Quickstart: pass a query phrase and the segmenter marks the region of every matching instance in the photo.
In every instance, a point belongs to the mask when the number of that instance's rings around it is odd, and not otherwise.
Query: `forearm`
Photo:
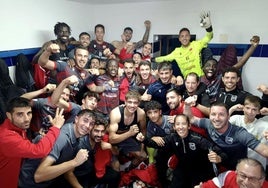
[[[206,116],[208,117],[209,115],[210,108],[200,104],[197,104],[196,107],[198,109]]]
[[[64,174],[65,179],[68,181],[73,188],[83,188],[83,186],[81,186],[81,185],[76,177],[73,172],[73,170],[69,171],[68,172]]]
[[[46,166],[47,167],[40,166],[36,171],[34,175],[34,179],[36,183],[38,183],[51,180],[67,172],[67,171],[71,170],[77,166],[77,163],[73,160],[69,160],[71,161],[64,162],[60,164],[56,165]]]
[[[44,91],[44,88],[31,92],[26,93],[22,95],[21,96],[21,97],[26,98],[30,100],[36,98],[40,95],[46,93],[46,91]]]
[[[257,45],[251,45],[250,47],[244,55],[239,59],[238,63],[234,65],[235,68],[239,69],[243,66],[244,66],[247,61],[251,56],[257,47]]]
[[[52,104],[56,104],[60,101],[61,95],[63,92],[63,91],[69,84],[65,78],[57,87],[54,91],[51,96],[51,100]]]
[[[112,144],[116,144],[121,142],[125,140],[130,137],[132,136],[128,133],[130,132],[128,131],[126,132],[125,132],[121,134],[115,134],[117,133],[111,134],[109,136],[109,142]]]
[[[38,64],[43,67],[50,61],[49,58],[49,57],[51,54],[52,53],[46,50],[44,50],[42,54],[40,56],[38,60]]]
[[[105,87],[103,86],[97,86],[94,84],[95,85],[91,85],[87,87],[90,91],[97,93],[101,93],[105,91]]]

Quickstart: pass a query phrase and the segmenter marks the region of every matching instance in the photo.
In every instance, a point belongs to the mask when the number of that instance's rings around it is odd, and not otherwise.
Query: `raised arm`
[[[259,43],[260,39],[260,37],[258,36],[253,36],[250,40],[251,44],[250,48],[247,51],[238,61],[233,67],[238,68],[236,69],[240,69],[243,65],[244,66],[247,61],[251,56],[257,47]]]
[[[35,182],[38,183],[51,180],[71,170],[80,165],[86,161],[88,157],[88,151],[84,149],[80,149],[77,154],[75,158],[71,160],[55,165],[52,165],[55,163],[55,159],[50,156],[47,156],[41,163],[37,169],[34,175]]]
[[[141,48],[142,46],[148,42],[151,25],[151,22],[148,20],[147,19],[144,23],[146,29],[144,34],[142,40],[137,42],[136,44],[135,42],[135,49]]]
[[[44,88],[30,92],[24,93],[26,94],[24,94],[20,96],[28,99],[31,100],[38,97],[38,96],[42,94],[49,93],[53,92],[55,90],[56,86],[55,84],[47,84]]]
[[[190,121],[191,124],[195,124],[195,126],[200,119],[201,118],[195,117],[192,113],[191,108],[191,104],[196,102],[196,98],[195,96],[192,96],[188,97],[186,100],[185,98],[184,105],[185,103],[184,108],[183,114],[187,115],[189,117]]]
[[[54,67],[55,65],[53,61],[49,60],[50,55],[53,53],[58,53],[60,52],[60,48],[59,45],[53,43],[51,44],[43,51],[38,60],[38,64],[43,67],[49,70],[54,70]]]
[[[63,100],[60,100],[64,89],[68,86],[73,84],[77,84],[78,83],[78,79],[77,76],[73,75],[69,77],[68,77],[61,81],[61,82],[58,86],[54,91],[52,94],[51,99],[52,104],[58,104],[59,107],[62,107],[69,106],[68,102]],[[64,104],[65,103],[67,104]]]

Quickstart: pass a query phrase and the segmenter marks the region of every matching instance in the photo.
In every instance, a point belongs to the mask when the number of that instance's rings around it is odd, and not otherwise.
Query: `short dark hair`
[[[190,30],[187,28],[182,28],[181,30],[180,28],[179,34],[180,36],[181,32],[186,31],[189,33],[190,33]]]
[[[88,50],[88,48],[81,45],[77,46],[74,50],[74,54],[76,54],[77,49],[81,49],[89,51]]]
[[[124,32],[128,30],[132,32],[133,34],[133,29],[130,27],[125,27],[124,30]]]
[[[225,103],[221,102],[215,102],[211,104],[211,108],[214,106],[224,107],[226,109],[227,113],[228,114],[229,114],[229,110],[227,109],[229,109],[227,105]]]
[[[69,25],[63,22],[57,22],[57,23],[54,27],[54,34],[57,35],[58,35],[60,31],[61,31],[63,27],[67,27],[70,35],[71,33],[71,29]]]
[[[158,68],[158,72],[162,70],[171,70],[172,72],[172,64],[168,62],[167,62],[163,61],[165,62],[159,63]]]
[[[133,53],[133,57],[135,54],[141,55],[139,56],[142,57],[142,54],[141,53],[136,51],[136,52]]]
[[[195,77],[197,82],[199,82],[200,78],[197,73],[193,72],[191,72],[186,75],[184,80],[185,80],[189,77],[187,76],[194,76]]]
[[[182,96],[182,94],[181,90],[177,89],[179,88],[174,87],[169,89],[168,89],[166,93],[167,94],[171,92],[174,92],[178,95]]]
[[[6,112],[12,113],[14,109],[14,108],[25,107],[31,107],[30,100],[23,97],[17,97],[10,99],[7,104],[6,108]]]
[[[89,33],[85,32],[81,32],[79,35],[79,38],[84,35],[86,35],[90,37],[91,37]]]
[[[81,112],[80,110],[76,116],[79,117],[85,114],[87,114],[95,120],[96,118],[94,111],[87,109],[82,109]]]
[[[162,110],[162,106],[158,101],[152,100],[147,102],[146,102],[144,106],[144,111],[146,112],[150,110],[156,110],[154,109],[161,110]]]
[[[97,101],[100,101],[100,97],[98,93],[93,92],[89,91],[85,92],[83,95],[83,99],[85,99],[87,97],[93,97],[97,99]]]
[[[104,25],[100,24],[97,24],[95,27],[94,33],[95,32],[96,34],[96,29],[98,28],[102,28],[105,34],[105,29]]]
[[[242,77],[241,76],[240,70],[234,67],[227,67],[227,68],[223,70],[222,75],[223,77],[226,73],[231,72],[236,73],[238,77]]]
[[[142,60],[139,64],[139,68],[141,65],[148,66],[149,66],[151,70],[151,62]]]
[[[123,64],[128,63],[132,63],[134,66],[135,63],[133,59],[131,58],[127,58],[129,59],[125,59],[123,60]]]
[[[182,117],[184,117],[186,120],[188,124],[189,127],[190,123],[190,119],[187,115],[183,114],[179,114],[175,116],[174,121],[174,126],[175,124],[175,123],[177,119],[177,118]]]

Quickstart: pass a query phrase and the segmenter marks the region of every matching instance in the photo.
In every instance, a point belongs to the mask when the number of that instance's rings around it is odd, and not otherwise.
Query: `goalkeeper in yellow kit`
[[[201,51],[205,46],[206,48],[208,43],[213,37],[212,26],[210,18],[210,13],[205,13],[205,12],[201,14],[200,19],[201,17],[201,21],[200,23],[201,27],[205,28],[207,32],[205,36],[200,40],[198,40],[190,42],[190,38],[191,38],[189,29],[187,28],[182,28],[179,33],[179,40],[181,43],[181,47],[178,47],[168,55],[155,58],[155,62],[171,61],[175,60],[177,63],[180,69],[183,76],[184,78],[188,73],[193,72],[197,73],[200,76],[204,75],[203,74],[201,63]]]

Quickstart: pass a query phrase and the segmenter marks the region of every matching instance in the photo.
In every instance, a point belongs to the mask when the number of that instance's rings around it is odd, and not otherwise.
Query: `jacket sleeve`
[[[2,146],[8,146],[6,147],[1,147],[1,149],[2,153],[8,157],[12,157],[33,158],[41,158],[46,156],[51,150],[61,130],[55,127],[51,127],[48,132],[39,142],[35,144],[31,142],[26,138],[23,138],[22,136],[15,132],[11,132],[3,138],[1,138],[2,140],[0,144],[2,144]]]
[[[170,54],[163,56],[157,57],[155,58],[155,62],[160,63],[164,61],[168,61],[169,62],[173,61],[176,57],[176,54],[177,48],[170,53]]]

